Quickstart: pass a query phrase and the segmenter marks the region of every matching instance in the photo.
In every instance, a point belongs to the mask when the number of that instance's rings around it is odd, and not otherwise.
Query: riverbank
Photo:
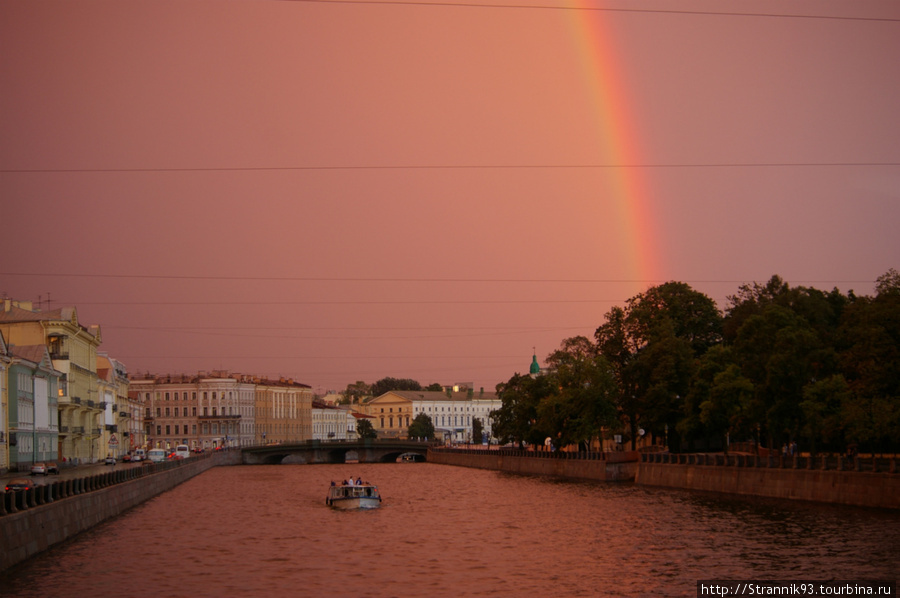
[[[549,452],[537,452],[513,449],[463,449],[438,447],[429,449],[427,457],[428,462],[467,467],[495,470],[521,474],[550,476],[566,478],[606,481],[634,481],[639,458],[638,453],[630,451],[610,453],[597,452],[581,453]]]
[[[895,459],[868,462],[861,459],[821,458],[762,458],[746,455],[700,455],[651,454],[642,456],[635,481],[640,485],[815,502],[890,509],[900,509],[900,477]]]
[[[524,474],[602,481],[633,481],[638,485],[836,504],[892,509],[900,509],[900,480],[896,460],[848,460],[839,458],[801,459],[761,458],[737,455],[694,455],[661,453],[641,454],[634,452],[610,453],[550,453],[504,449],[498,450],[437,448],[429,450],[428,461],[443,464]]]
[[[0,545],[4,546],[0,554],[0,572],[79,534],[142,503],[215,466],[241,464],[241,451],[224,451],[195,457],[182,461],[148,465],[143,468],[99,474],[84,478],[64,480],[23,492],[0,494]]]

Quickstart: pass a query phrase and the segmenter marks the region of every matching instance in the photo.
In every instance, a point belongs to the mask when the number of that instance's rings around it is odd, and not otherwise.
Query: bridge
[[[427,451],[434,444],[427,442],[384,439],[364,439],[356,441],[327,441],[313,440],[299,443],[263,445],[242,448],[242,464],[305,464],[344,463],[355,460],[360,463],[384,463],[395,462],[401,455],[410,454],[415,461],[423,461],[427,460]]]

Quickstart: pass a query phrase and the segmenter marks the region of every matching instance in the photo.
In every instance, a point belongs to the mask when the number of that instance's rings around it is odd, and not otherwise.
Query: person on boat
[[[333,479],[331,482],[331,486],[336,486],[335,482]]]
[[[362,477],[358,477],[356,481],[356,485],[359,486],[363,485],[361,478]]]

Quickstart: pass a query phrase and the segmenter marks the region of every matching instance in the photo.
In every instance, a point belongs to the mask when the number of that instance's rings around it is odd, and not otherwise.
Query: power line
[[[77,302],[77,306],[185,306],[282,306],[305,305],[444,305],[467,304],[514,304],[581,303],[613,303],[623,301],[619,299],[558,299],[496,300],[465,299],[463,300],[313,300],[281,301],[132,301],[121,301]]]
[[[447,2],[443,1],[427,2],[416,0],[273,0],[280,2],[304,3],[309,4],[414,6],[448,8],[480,8],[503,9],[568,11],[679,15],[771,18],[815,19],[851,21],[900,22],[900,18],[882,17],[859,17],[836,15],[810,15],[779,13],[760,13],[659,9],[596,7],[561,5],[550,5],[508,4],[468,2]]]
[[[188,275],[116,274],[97,274],[61,272],[0,272],[0,276],[71,278],[170,280],[238,281],[303,282],[426,283],[536,283],[540,284],[555,283],[592,284],[654,284],[663,282],[667,279],[606,279],[520,278],[453,278],[431,277],[310,277],[300,276]],[[746,284],[749,280],[725,279],[680,279],[677,281],[692,284]],[[790,281],[795,284],[830,283],[863,284],[873,283],[873,280],[815,280],[811,279]],[[147,305],[159,302],[146,302]]]
[[[424,170],[549,170],[572,169],[584,170],[593,169],[689,169],[712,168],[800,168],[823,167],[827,168],[850,167],[893,167],[900,166],[900,162],[784,162],[752,163],[733,162],[711,163],[667,163],[587,164],[466,164],[444,165],[317,165],[252,167],[237,166],[183,167],[64,168],[12,168],[0,169],[1,174],[11,174],[136,173],[184,173],[207,172],[273,172],[296,171],[360,171],[364,170],[381,171]]]

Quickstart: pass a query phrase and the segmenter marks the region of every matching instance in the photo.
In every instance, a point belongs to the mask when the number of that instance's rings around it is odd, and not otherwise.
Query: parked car
[[[58,475],[60,473],[58,465],[56,462],[48,462],[46,463],[47,473],[50,474],[56,474]]]
[[[103,462],[107,465],[115,465],[116,463],[116,458],[112,456],[107,456]]]
[[[181,459],[189,458],[191,455],[189,446],[185,445],[177,445],[175,451],[176,458]]]
[[[148,460],[152,462],[160,462],[165,461],[166,457],[166,452],[162,449],[151,449],[147,454]]]
[[[32,465],[30,471],[31,475],[48,475],[48,472],[46,464],[42,462],[38,463]]]
[[[135,449],[132,456],[132,462],[138,462],[146,460],[146,451],[143,449]]]
[[[9,480],[5,487],[5,492],[10,492],[21,491],[33,488],[34,484],[30,479],[24,478],[14,478]]]
[[[124,462],[131,462],[132,458],[131,454],[129,453],[125,453],[127,454],[123,455],[122,460]]]

